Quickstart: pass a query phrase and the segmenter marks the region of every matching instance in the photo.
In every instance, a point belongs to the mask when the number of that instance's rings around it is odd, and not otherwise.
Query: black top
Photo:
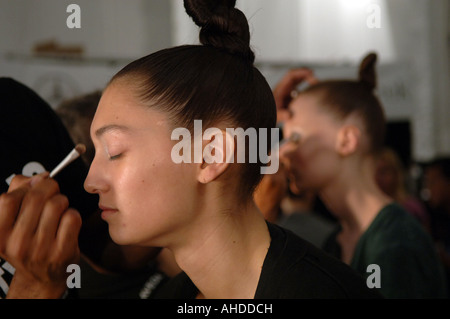
[[[265,259],[254,299],[283,299],[314,298],[327,299],[344,298],[357,299],[382,298],[377,291],[368,288],[363,277],[347,265],[304,240],[290,231],[271,223],[267,223],[271,238],[271,243]],[[169,299],[192,299],[197,296],[198,290],[186,274],[182,272],[157,291],[152,298]]]

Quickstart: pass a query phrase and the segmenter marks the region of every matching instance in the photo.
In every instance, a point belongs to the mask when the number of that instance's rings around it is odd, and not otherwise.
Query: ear
[[[215,128],[208,128],[203,135],[202,152],[203,150],[202,158],[202,162],[199,166],[198,171],[197,178],[199,182],[205,184],[215,180],[225,172],[229,168],[230,164],[234,158],[234,140],[228,132]]]
[[[352,154],[356,151],[358,147],[360,142],[361,132],[359,128],[353,125],[344,125],[339,131],[337,137],[336,145],[336,149],[339,154],[343,156],[347,156]]]

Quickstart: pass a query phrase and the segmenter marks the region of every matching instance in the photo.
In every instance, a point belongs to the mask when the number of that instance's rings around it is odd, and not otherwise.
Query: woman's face
[[[319,191],[325,187],[336,175],[339,171],[339,167],[340,159],[336,151],[336,145],[337,135],[341,126],[340,122],[318,106],[318,100],[311,94],[301,94],[292,102],[289,108],[290,114],[289,118],[285,123],[283,130],[283,134],[286,138],[297,132],[300,136],[298,144],[288,143],[280,148],[281,160],[286,164],[291,175],[299,189],[310,189]]]
[[[109,225],[109,231],[112,238],[117,244],[139,244],[153,246],[166,245],[166,241],[170,239],[174,232],[184,226],[191,216],[194,195],[195,173],[194,165],[174,163],[171,158],[171,149],[176,142],[171,140],[171,130],[165,114],[143,106],[133,94],[133,90],[128,85],[118,80],[110,85],[103,94],[91,126],[91,134],[95,147],[96,153],[85,182],[85,188],[88,192],[99,194],[99,206],[103,210],[102,217]]]
[[[425,189],[427,189],[429,193],[428,203],[432,208],[439,209],[443,208],[449,200],[450,188],[450,182],[444,176],[440,168],[436,167],[428,167],[425,172]]]

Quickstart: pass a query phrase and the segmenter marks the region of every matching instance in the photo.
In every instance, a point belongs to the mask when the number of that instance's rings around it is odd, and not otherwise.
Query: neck
[[[190,240],[182,240],[170,247],[180,268],[186,273],[200,291],[201,295],[209,299],[227,299],[234,298],[249,299],[254,297],[258,284],[262,266],[270,244],[270,236],[264,218],[252,200],[246,207],[230,207],[230,203],[234,203],[238,201],[223,197],[217,201],[217,197],[209,205],[205,205],[205,209],[200,209],[199,217],[192,225],[184,238]]]
[[[393,200],[383,193],[376,184],[374,177],[374,166],[369,158],[358,163],[350,165],[347,169],[343,169],[341,174],[329,185],[320,192],[321,196],[328,207],[331,211],[338,219],[342,227],[343,233],[352,234],[357,238],[365,231],[382,208]]]

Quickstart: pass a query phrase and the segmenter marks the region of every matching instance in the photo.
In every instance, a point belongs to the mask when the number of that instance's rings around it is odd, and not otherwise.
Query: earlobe
[[[205,184],[211,182],[215,180],[225,172],[228,167],[229,163],[223,162],[225,163],[207,163],[204,161],[201,165],[199,169],[198,180],[201,183]]]
[[[347,156],[353,154],[357,149],[359,144],[359,140],[361,135],[360,129],[358,127],[351,125],[347,125],[342,127],[338,134],[337,145],[337,150],[339,154],[343,156]]]
[[[198,181],[205,184],[210,182],[216,179],[224,173],[228,167],[230,162],[230,157],[234,158],[234,139],[229,137],[229,133],[218,129],[211,131],[205,130],[203,138],[203,160],[199,168],[198,177]]]

